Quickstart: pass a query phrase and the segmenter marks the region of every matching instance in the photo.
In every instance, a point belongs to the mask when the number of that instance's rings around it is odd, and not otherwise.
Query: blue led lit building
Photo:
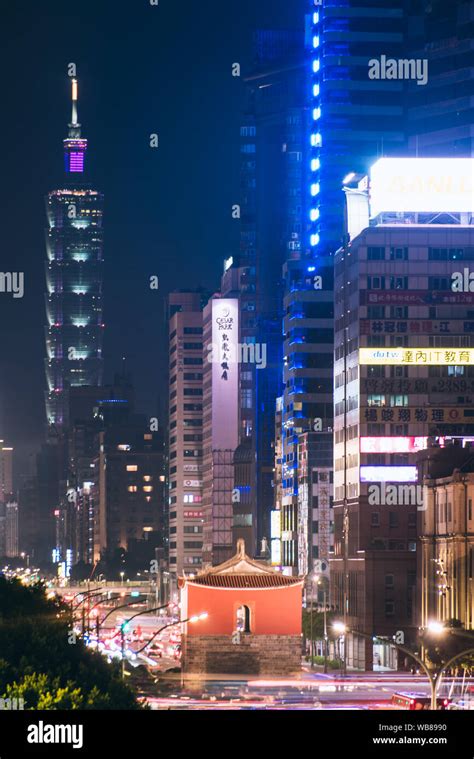
[[[99,386],[102,382],[102,343],[103,329],[102,302],[103,232],[102,228],[103,206],[103,195],[84,182],[85,160],[87,140],[81,136],[81,127],[77,118],[77,81],[72,79],[72,117],[67,137],[64,141],[65,181],[59,188],[50,192],[46,199],[47,226],[46,235],[47,260],[46,265],[46,310],[47,316],[46,339],[46,415],[48,424],[60,429],[67,425],[68,387],[86,385]]]
[[[283,270],[284,279],[283,322],[284,346],[283,392],[281,404],[282,429],[280,455],[276,468],[282,480],[277,485],[276,508],[281,511],[281,563],[288,572],[308,572],[316,558],[322,558],[317,537],[301,536],[302,520],[298,518],[298,445],[301,435],[313,432],[307,443],[311,448],[320,444],[325,452],[333,430],[334,292],[333,253],[342,244],[344,225],[344,198],[342,187],[348,172],[366,173],[370,164],[378,157],[403,151],[405,143],[403,127],[404,82],[368,79],[368,61],[381,55],[398,58],[402,56],[404,37],[403,1],[399,0],[388,9],[385,0],[373,0],[370,4],[361,0],[308,0],[309,13],[306,19],[305,47],[307,56],[304,71],[299,74],[305,88],[305,99],[295,114],[294,146],[290,151],[298,156],[300,167],[293,175],[292,197],[298,197],[299,228],[290,242]],[[308,546],[309,556],[304,558],[298,548],[298,535]],[[317,501],[313,513],[304,523],[318,523]],[[317,461],[318,453],[308,449],[308,456]]]
[[[306,95],[303,75],[305,67],[303,28],[296,30],[260,30],[255,33],[253,42],[254,58],[251,70],[246,74],[247,106],[241,128],[241,223],[240,250],[223,282],[223,288],[234,287],[240,300],[240,341],[258,345],[260,352],[265,351],[265,367],[249,363],[240,368],[240,427],[241,447],[237,450],[235,464],[235,484],[241,495],[240,503],[234,506],[234,544],[239,537],[245,537],[246,543],[259,554],[263,538],[270,538],[270,518],[274,503],[274,429],[275,399],[282,391],[282,364],[283,348],[281,331],[283,290],[282,269],[289,247],[296,248],[301,238],[302,150],[304,135],[301,119],[303,105]]]

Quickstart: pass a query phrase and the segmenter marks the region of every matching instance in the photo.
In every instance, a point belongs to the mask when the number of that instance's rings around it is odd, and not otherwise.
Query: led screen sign
[[[425,449],[427,446],[427,437],[360,437],[360,453],[410,453]]]
[[[360,466],[360,482],[417,482],[417,470],[416,466]]]
[[[447,213],[474,212],[474,158],[380,158],[370,169],[370,214],[371,219],[384,212],[407,213],[411,212],[428,213]]]

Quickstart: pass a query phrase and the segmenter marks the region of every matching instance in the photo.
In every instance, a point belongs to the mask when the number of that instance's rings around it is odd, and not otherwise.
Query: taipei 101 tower
[[[78,82],[72,78],[72,115],[67,137],[63,140],[64,148],[65,176],[61,186],[49,193],[46,198],[47,227],[46,232],[47,259],[46,264],[46,311],[47,315],[46,338],[46,414],[48,425],[53,426],[59,431],[67,426],[68,390],[72,386],[100,385],[102,381],[103,305],[102,301],[103,237],[103,195],[87,183],[85,173],[87,141],[82,135],[77,111],[78,97]]]

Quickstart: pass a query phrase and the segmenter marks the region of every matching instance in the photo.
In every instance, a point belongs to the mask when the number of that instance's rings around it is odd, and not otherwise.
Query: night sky
[[[243,81],[231,76],[231,64],[239,61],[244,69],[250,62],[253,29],[302,26],[306,0],[241,0],[235,3],[216,0],[160,0],[157,8],[145,0],[82,0],[73,8],[62,0],[44,0],[40,3],[10,3],[3,7],[0,53],[2,91],[0,213],[2,271],[25,272],[25,294],[22,300],[0,293],[2,348],[0,355],[0,436],[17,448],[16,475],[24,473],[44,434],[45,217],[44,195],[63,182],[62,142],[70,119],[70,81],[67,75],[68,62],[76,63],[79,83],[79,120],[90,145],[87,157],[90,181],[105,194],[105,381],[110,381],[126,356],[126,368],[133,373],[138,409],[154,415],[166,392],[167,344],[165,337],[164,302],[169,290],[199,286],[218,288],[223,259],[238,248],[238,222],[231,218],[231,205],[239,201],[239,128],[245,99]],[[158,132],[160,145],[156,151],[149,147],[149,134]],[[159,276],[160,291],[149,290],[149,277]]]

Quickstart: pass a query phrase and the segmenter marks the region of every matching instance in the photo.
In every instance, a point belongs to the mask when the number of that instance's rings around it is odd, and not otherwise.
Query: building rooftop
[[[187,582],[203,586],[233,588],[258,588],[281,587],[303,583],[302,578],[283,575],[264,562],[251,559],[245,552],[245,542],[240,538],[237,542],[237,553],[230,559],[197,575],[191,579],[186,577],[180,578],[180,588]]]

